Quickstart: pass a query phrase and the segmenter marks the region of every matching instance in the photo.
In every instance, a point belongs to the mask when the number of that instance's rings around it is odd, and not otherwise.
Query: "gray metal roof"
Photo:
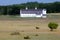
[[[24,9],[21,9],[22,14],[35,14],[40,15],[41,14],[43,9],[26,9],[28,10]]]
[[[42,11],[44,9],[26,9],[28,10],[24,9],[20,9],[23,11]]]

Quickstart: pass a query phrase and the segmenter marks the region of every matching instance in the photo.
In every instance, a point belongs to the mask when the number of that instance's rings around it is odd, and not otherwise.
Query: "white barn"
[[[46,18],[47,16],[46,17],[47,12],[46,14],[46,9],[37,9],[37,7],[34,8],[36,9],[28,9],[26,6],[26,9],[21,9],[20,12],[20,17],[39,17]]]

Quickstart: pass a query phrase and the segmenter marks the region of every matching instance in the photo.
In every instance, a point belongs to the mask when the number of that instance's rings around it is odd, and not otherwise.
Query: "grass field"
[[[48,14],[47,16],[49,16],[45,19],[41,18],[21,18],[17,16],[0,16],[0,40],[60,40],[60,14],[57,15],[56,13],[56,15],[52,14]],[[48,23],[50,22],[55,22],[59,24],[59,26],[57,30],[54,30],[52,33],[48,27]],[[20,32],[20,35],[9,35],[13,32],[15,32],[16,31]],[[24,36],[30,36],[30,39],[24,39]],[[36,29],[35,27],[39,27],[41,29]],[[38,36],[34,36],[37,34],[38,34]]]
[[[9,33],[5,32],[7,33],[4,32],[2,33],[0,33],[0,40],[60,40],[60,35],[53,33],[38,33],[37,32],[38,36],[34,36],[37,34],[35,33],[25,33],[27,32],[22,33],[19,35],[10,35],[9,36],[10,32]],[[24,35],[25,37],[27,35],[31,38],[29,39],[24,39]],[[1,34],[2,34],[2,35],[1,36]]]

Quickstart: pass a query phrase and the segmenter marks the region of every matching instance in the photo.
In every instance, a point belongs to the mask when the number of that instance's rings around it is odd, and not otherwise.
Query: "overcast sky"
[[[60,1],[60,0],[0,0],[0,5],[8,5],[17,4],[29,2],[35,2],[35,1],[39,2],[48,3],[58,1]]]

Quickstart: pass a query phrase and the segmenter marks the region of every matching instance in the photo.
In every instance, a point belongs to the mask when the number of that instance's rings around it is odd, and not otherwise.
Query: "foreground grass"
[[[26,40],[26,39],[24,39],[24,36],[29,36],[30,37],[30,39],[27,39],[27,40],[60,40],[60,33],[59,34],[56,34],[56,33],[38,33],[36,32],[35,27],[38,26],[40,28],[38,31],[39,32],[41,31],[41,32],[45,32],[44,29],[47,29],[46,31],[48,30],[47,24],[50,22],[53,21],[53,22],[57,22],[58,24],[60,24],[60,15],[58,16],[58,15],[53,16],[53,15],[50,15],[48,18],[48,19],[40,19],[40,18],[37,18],[35,19],[35,18],[28,18],[28,21],[27,18],[21,18],[17,16],[0,16],[0,40]],[[23,33],[20,33],[20,35],[10,35],[11,33],[10,31],[14,31],[17,30],[17,31],[20,31],[23,30],[24,32]],[[60,32],[60,25],[59,25],[59,28],[58,29],[59,29],[59,31],[58,32]],[[31,32],[36,32],[36,33],[31,33]],[[38,34],[38,36],[35,35]],[[27,32],[29,32],[28,34]],[[27,32],[24,31],[27,31]],[[15,21],[14,21],[15,20]],[[28,22],[29,22],[29,23]],[[41,31],[42,30],[42,31]]]
[[[28,40],[60,40],[60,35],[59,34],[51,33],[38,33],[37,32],[38,36],[36,36],[36,33],[29,33],[23,32],[25,33],[20,33],[20,35],[10,35],[11,32],[0,32],[0,40],[23,40],[27,40],[25,39],[24,38],[24,36],[29,36],[30,38],[30,39],[26,39]]]

